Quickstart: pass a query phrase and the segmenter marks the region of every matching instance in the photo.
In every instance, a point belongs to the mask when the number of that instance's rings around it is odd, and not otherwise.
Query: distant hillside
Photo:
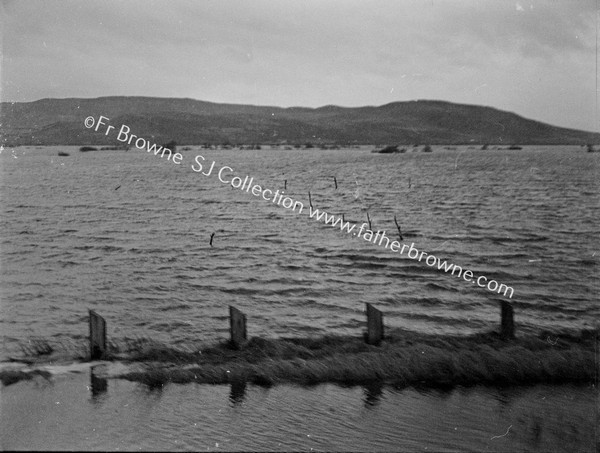
[[[398,102],[376,107],[347,108],[332,106],[317,108],[289,108],[211,103],[189,99],[137,97],[104,97],[93,99],[44,99],[31,103],[0,103],[1,143],[5,145],[51,145],[116,144],[116,133],[107,136],[84,127],[84,119],[90,115],[97,118],[101,115],[108,117],[112,125],[126,124],[138,136],[161,143],[173,140],[180,144],[257,144],[272,143],[357,144],[484,144],[573,144],[600,143],[600,134],[556,127],[492,108],[437,101],[420,101]]]

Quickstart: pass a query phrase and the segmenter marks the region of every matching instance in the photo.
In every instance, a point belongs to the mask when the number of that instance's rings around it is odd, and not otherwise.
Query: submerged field
[[[359,226],[370,218],[373,229],[397,238],[396,218],[406,244],[515,289],[512,299],[519,333],[592,329],[600,318],[597,238],[599,153],[588,153],[581,147],[526,147],[521,150],[480,150],[465,146],[449,150],[437,146],[432,153],[372,154],[370,149],[310,150],[291,152],[280,149],[242,150],[208,150],[197,147],[185,152],[185,165],[174,165],[142,152],[111,151],[80,153],[77,147],[17,148],[1,153],[3,206],[0,222],[3,234],[0,278],[2,331],[1,361],[12,356],[30,335],[79,343],[87,335],[87,308],[106,318],[110,338],[146,335],[171,348],[197,340],[215,343],[228,334],[227,310],[231,304],[248,315],[248,330],[255,337],[353,336],[363,328],[365,302],[384,312],[386,326],[428,334],[465,335],[478,333],[497,323],[499,295],[451,274],[341,231],[240,190],[233,190],[214,176],[203,176],[190,168],[197,154],[250,178],[262,186],[309,205],[309,191],[315,207]],[[67,159],[56,155],[61,150],[71,153]]]
[[[397,330],[391,332],[380,346],[367,345],[360,337],[329,336],[314,338],[272,339],[252,338],[242,350],[232,350],[226,342],[202,347],[173,348],[148,339],[122,340],[111,344],[108,361],[122,364],[118,372],[112,372],[109,377],[139,382],[152,387],[159,387],[169,383],[187,383],[191,382],[211,384],[246,383],[268,386],[284,383],[307,385],[322,383],[337,383],[347,385],[381,382],[401,387],[445,387],[478,385],[516,385],[540,383],[598,383],[598,331],[583,331],[577,335],[543,333],[538,336],[523,336],[511,341],[502,340],[495,331],[466,336],[432,336]],[[85,350],[67,353],[46,343],[45,348],[37,347],[38,357],[12,359],[28,365],[19,369],[13,368],[0,371],[0,377],[5,385],[40,375],[49,378],[45,367],[49,364],[85,359]]]

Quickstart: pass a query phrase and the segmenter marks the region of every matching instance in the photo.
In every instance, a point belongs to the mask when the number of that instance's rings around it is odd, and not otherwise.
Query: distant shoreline
[[[534,147],[569,147],[585,149],[589,145],[580,143],[562,144],[547,144],[543,143],[535,144],[475,144],[471,143],[461,144],[397,144],[392,145],[384,144],[327,144],[306,146],[306,144],[275,144],[271,143],[249,144],[219,144],[210,145],[196,144],[177,144],[177,150],[181,152],[203,150],[235,150],[246,151],[251,150],[255,151],[260,150],[302,151],[311,150],[317,151],[346,150],[354,149],[370,151],[375,154],[408,154],[422,152],[425,146],[429,146],[435,151],[449,151],[461,149],[466,149],[485,152],[508,150],[523,150]],[[20,144],[12,146],[4,144],[0,145],[5,149],[32,148],[32,149],[66,147],[72,148],[71,151],[77,151],[83,153],[89,153],[111,151],[118,151],[122,152],[136,150],[132,148],[128,150],[118,145],[94,144]],[[383,153],[378,152],[382,148],[388,146],[397,146],[404,149],[399,152]],[[95,149],[80,150],[80,148],[91,148]]]

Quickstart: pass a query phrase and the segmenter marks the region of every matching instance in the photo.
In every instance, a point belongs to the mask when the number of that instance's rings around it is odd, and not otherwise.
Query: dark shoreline
[[[176,349],[147,339],[125,340],[111,344],[109,360],[97,363],[119,362],[127,369],[106,376],[142,383],[152,388],[159,388],[169,383],[235,384],[244,383],[266,386],[288,383],[303,385],[334,383],[342,385],[357,385],[377,382],[403,387],[451,388],[457,386],[489,385],[494,386],[511,386],[543,383],[552,384],[575,383],[598,385],[598,330],[583,331],[577,335],[543,332],[537,336],[524,334],[511,341],[504,340],[495,332],[486,332],[468,336],[435,336],[397,330],[391,332],[380,346],[366,345],[361,337],[328,336],[316,338],[288,338],[274,339],[252,338],[242,350],[234,350],[225,342],[202,348]],[[77,355],[69,357],[55,355],[34,358],[12,359],[30,365],[24,369],[0,369],[0,379],[4,386],[39,376],[50,380],[50,373],[44,370],[44,366],[86,360]]]

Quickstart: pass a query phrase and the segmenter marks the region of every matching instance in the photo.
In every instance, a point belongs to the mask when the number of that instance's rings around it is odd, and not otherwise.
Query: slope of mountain
[[[1,143],[5,145],[45,145],[116,144],[116,132],[108,135],[84,127],[84,118],[106,116],[117,129],[124,123],[137,136],[160,143],[173,139],[180,144],[321,143],[352,144],[414,143],[445,144],[489,143],[494,144],[573,144],[600,143],[600,134],[557,127],[524,118],[512,113],[486,107],[437,101],[396,102],[381,106],[350,108],[327,106],[316,108],[291,108],[213,103],[180,98],[122,97],[104,97],[93,99],[45,99],[24,103],[0,103],[0,121]]]

